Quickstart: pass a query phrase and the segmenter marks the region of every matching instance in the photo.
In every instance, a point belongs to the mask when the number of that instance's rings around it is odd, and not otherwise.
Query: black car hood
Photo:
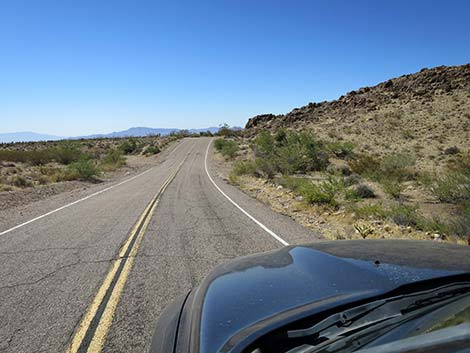
[[[191,295],[183,312],[182,319],[183,331],[192,333],[188,351],[209,353],[218,352],[238,352],[240,348],[274,327],[273,323],[279,325],[342,305],[385,294],[410,283],[466,273],[470,273],[470,248],[429,242],[397,241],[359,241],[323,242],[307,246],[289,246],[277,251],[239,258],[216,268]]]

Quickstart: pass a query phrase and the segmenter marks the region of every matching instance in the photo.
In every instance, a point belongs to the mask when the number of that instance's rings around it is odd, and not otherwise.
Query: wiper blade
[[[315,352],[327,345],[329,346],[336,341],[345,337],[362,331],[369,334],[379,331],[397,322],[400,324],[405,320],[424,314],[448,303],[459,299],[470,292],[470,283],[461,283],[461,284],[442,287],[428,291],[404,295],[376,301],[347,310],[330,316],[318,323],[310,327],[302,329],[287,331],[288,338],[301,337],[310,337],[318,343],[313,346],[309,344],[298,347],[291,352]]]
[[[312,336],[321,332],[327,328],[334,325],[339,326],[346,326],[354,320],[384,305],[388,301],[384,300],[377,301],[360,306],[338,313],[334,314],[330,316],[318,323],[308,328],[296,330],[291,330],[287,332],[289,338],[295,338],[299,337]]]
[[[347,329],[339,334],[329,337],[329,339],[316,345],[305,344],[301,346],[291,349],[286,353],[299,353],[342,352],[352,352],[374,340],[382,336],[388,332],[409,321],[429,313],[450,303],[461,300],[463,295],[456,298],[448,298],[442,302],[434,303],[429,306],[422,307],[414,311],[371,325],[364,327]]]

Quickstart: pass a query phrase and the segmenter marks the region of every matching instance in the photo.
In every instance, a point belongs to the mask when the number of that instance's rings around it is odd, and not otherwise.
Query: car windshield
[[[422,335],[427,335],[470,322],[470,283],[446,286],[427,291],[397,296],[371,302],[339,312],[327,317],[311,326],[286,330],[283,352],[296,353],[341,352],[341,353],[352,352],[362,349],[376,347],[394,342],[398,342],[411,337],[419,337],[418,341],[425,341]],[[256,347],[247,351],[260,353],[277,351],[268,345]],[[450,338],[453,332],[451,329],[446,335]],[[462,337],[453,337],[454,341]],[[466,335],[464,339],[470,339]]]

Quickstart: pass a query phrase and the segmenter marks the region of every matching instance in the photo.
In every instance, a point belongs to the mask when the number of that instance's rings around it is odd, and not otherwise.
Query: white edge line
[[[287,242],[278,235],[271,230],[255,218],[246,211],[234,201],[223,191],[221,189],[215,182],[211,176],[208,171],[207,162],[208,154],[210,146],[213,140],[211,139],[208,145],[206,150],[204,164],[206,173],[209,179],[212,183],[222,195],[226,198],[237,208],[244,214],[259,226],[265,231],[279,242],[285,246],[290,244]]]
[[[151,171],[155,167],[152,167],[141,173],[136,175],[116,184],[110,186],[104,189],[94,193],[75,201],[65,205],[41,215],[23,223],[17,225],[4,231],[0,232],[0,236],[8,233],[19,228],[46,217],[64,209],[91,198],[131,181]],[[182,143],[175,147],[172,152],[176,151],[182,144]]]

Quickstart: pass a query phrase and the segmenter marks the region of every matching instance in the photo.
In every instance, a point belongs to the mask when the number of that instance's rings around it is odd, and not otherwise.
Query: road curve
[[[110,292],[115,304],[107,313],[108,326],[101,320],[93,332],[102,332],[102,341],[96,347],[104,352],[144,352],[148,349],[155,321],[164,306],[174,298],[198,284],[211,268],[234,257],[282,247],[284,243],[273,237],[272,232],[287,243],[294,244],[314,241],[317,236],[286,217],[274,213],[267,207],[219,179],[210,164],[213,149],[209,148],[206,172],[205,155],[211,140],[207,138],[184,139],[164,154],[158,164],[143,174],[111,188],[97,186],[97,190],[50,209],[41,209],[42,203],[31,204],[31,213],[37,217],[56,209],[60,210],[7,232],[3,232],[28,221],[20,216],[0,220],[0,352],[66,352],[74,342],[89,313],[116,264],[130,257],[122,253],[133,235],[139,236],[137,246],[131,244],[132,261],[126,262],[127,274],[115,281],[122,284],[119,292]],[[150,210],[153,200],[158,200],[147,218],[142,217]],[[60,208],[78,200],[82,200],[64,208]]]

